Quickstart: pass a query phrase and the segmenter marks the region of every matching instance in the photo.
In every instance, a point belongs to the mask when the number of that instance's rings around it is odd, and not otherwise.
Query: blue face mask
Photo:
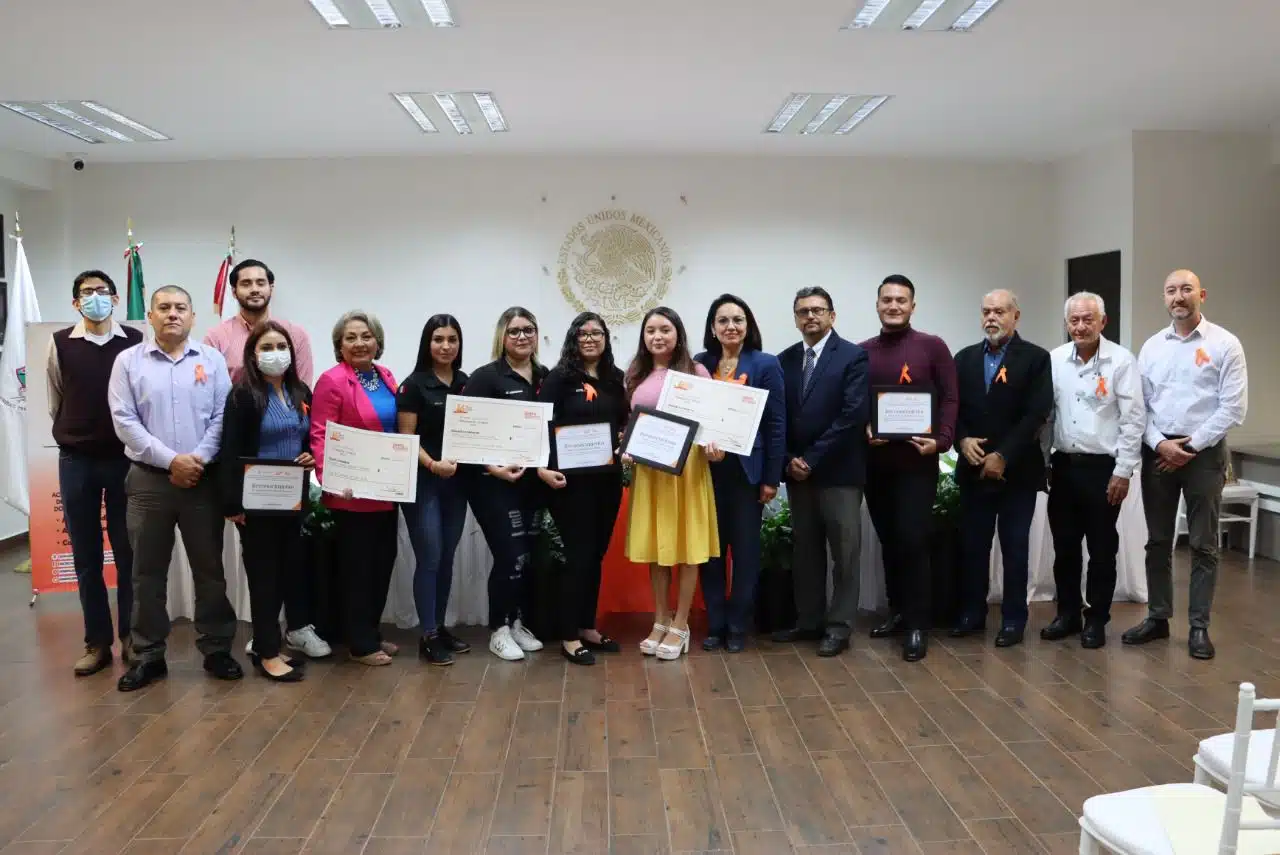
[[[80,311],[89,321],[100,322],[112,315],[113,305],[111,295],[93,294],[89,296],[80,298]]]

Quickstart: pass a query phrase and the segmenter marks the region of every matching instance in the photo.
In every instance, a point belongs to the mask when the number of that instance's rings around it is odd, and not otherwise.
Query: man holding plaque
[[[909,278],[897,274],[886,277],[878,289],[876,308],[881,324],[880,334],[860,344],[868,352],[873,424],[867,428],[870,446],[866,495],[867,505],[882,546],[885,580],[890,609],[888,621],[870,631],[871,638],[884,638],[904,633],[903,656],[906,661],[918,661],[927,654],[927,632],[933,620],[928,540],[922,533],[929,531],[938,478],[938,455],[951,449],[958,405],[956,365],[943,339],[913,329],[910,322],[915,309],[915,287]],[[893,405],[897,399],[906,399],[902,407]],[[888,423],[894,415],[902,424]],[[907,418],[916,411],[922,418]]]
[[[1102,648],[1115,590],[1119,541],[1117,525],[1121,505],[1129,491],[1130,479],[1139,462],[1146,415],[1140,375],[1134,356],[1125,348],[1101,336],[1107,321],[1103,299],[1087,291],[1071,295],[1063,309],[1071,341],[1051,351],[1054,398],[1050,492],[1047,511],[1055,553],[1054,576],[1057,593],[1057,617],[1039,633],[1044,640],[1061,640],[1079,632],[1084,649]],[[1088,544],[1087,604],[1081,600],[1082,540]]]
[[[868,358],[864,349],[834,333],[835,311],[829,292],[819,286],[800,289],[793,301],[793,314],[803,339],[779,354],[786,394],[786,480],[793,521],[793,581],[798,625],[773,635],[776,642],[819,640],[818,656],[835,656],[849,647],[859,596],[859,569],[862,490],[866,476],[866,427],[868,420]],[[833,595],[829,606],[826,602],[828,546],[833,559]]]
[[[950,635],[958,637],[985,630],[991,547],[995,531],[999,532],[1003,570],[1002,624],[994,642],[998,648],[1022,643],[1027,617],[1029,534],[1038,492],[1045,488],[1045,462],[1039,439],[1053,408],[1052,373],[1048,351],[1021,338],[1015,331],[1021,314],[1014,293],[998,289],[984,296],[981,309],[984,341],[961,350],[955,357],[960,395],[956,429],[960,454],[955,472],[961,495],[962,554],[960,616]]]

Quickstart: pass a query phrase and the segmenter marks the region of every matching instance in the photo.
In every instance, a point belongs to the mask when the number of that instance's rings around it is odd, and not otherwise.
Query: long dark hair
[[[724,293],[713,301],[708,312],[704,332],[703,349],[718,361],[722,354],[722,346],[715,334],[714,329],[715,318],[719,308],[727,304],[736,304],[742,308],[747,322],[747,329],[743,344],[743,351],[752,350],[759,351],[763,350],[761,333],[749,305],[743,300],[732,294]]]
[[[256,358],[256,345],[267,332],[276,332],[283,336],[290,350],[291,361],[282,378],[284,391],[296,409],[301,410],[306,400],[309,390],[299,377],[296,368],[297,352],[292,338],[288,330],[278,322],[269,319],[255,326],[246,341],[243,354],[243,372],[238,385],[243,387],[248,391],[259,408],[265,409],[268,403],[268,390],[269,382],[262,373]]]
[[[649,320],[657,314],[671,322],[676,331],[676,344],[672,351],[669,367],[670,370],[686,373],[694,373],[694,363],[689,352],[685,328],[679,316],[672,308],[659,306],[648,311],[641,322],[638,349],[626,375],[626,391],[629,398],[636,389],[654,370],[653,356],[645,345],[644,331]]]
[[[414,372],[434,372],[434,361],[431,354],[431,340],[435,331],[442,328],[453,328],[458,334],[458,347],[456,356],[451,366],[455,372],[461,370],[463,350],[463,334],[460,324],[454,316],[442,313],[431,316],[424,326],[421,336]]]
[[[558,367],[586,374],[586,368],[581,355],[578,336],[587,323],[594,321],[601,327],[604,335],[604,346],[597,365],[597,376],[602,381],[614,381],[618,373],[613,354],[608,326],[603,318],[595,312],[587,311],[581,313],[574,318],[567,331],[559,358]]]

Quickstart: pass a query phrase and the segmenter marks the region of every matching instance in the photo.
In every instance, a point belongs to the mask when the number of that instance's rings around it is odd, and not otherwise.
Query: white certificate
[[[563,426],[555,428],[555,438],[558,470],[595,468],[608,466],[614,462],[614,449],[615,439],[610,423],[594,423],[594,424]]]
[[[395,502],[413,502],[416,498],[419,440],[417,435],[387,433],[358,429],[330,422],[326,425],[323,467],[324,471],[323,491],[341,495],[349,489],[355,498]]]
[[[247,512],[261,512],[265,511],[286,513],[302,511],[306,489],[307,471],[301,466],[275,461],[256,461],[247,459],[243,461],[244,473],[241,506]]]
[[[753,447],[768,395],[768,390],[705,378],[695,375],[669,371],[666,376],[657,409],[662,412],[680,416],[698,422],[699,428],[694,442],[702,447],[714,442],[723,451],[748,456]]]
[[[875,397],[875,410],[873,414],[873,434],[878,438],[901,438],[915,436],[927,436],[932,434],[933,410],[933,393],[929,391],[905,391],[900,387],[877,387],[873,390]]]
[[[503,466],[545,467],[549,461],[550,443],[548,427],[552,406],[545,403],[449,395],[446,399],[446,411],[443,435],[442,458],[460,463]]]
[[[680,474],[690,443],[690,433],[694,431],[693,424],[682,421],[673,421],[649,411],[639,410],[633,414],[633,419],[625,438],[626,442],[624,452],[638,461],[673,474]]]

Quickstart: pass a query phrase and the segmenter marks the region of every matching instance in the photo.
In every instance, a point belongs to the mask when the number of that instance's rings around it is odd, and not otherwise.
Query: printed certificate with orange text
[[[364,430],[329,422],[326,426],[323,459],[323,491],[343,496],[349,490],[354,498],[395,502],[412,502],[416,500],[419,440],[417,434],[398,434]]]
[[[694,442],[702,447],[712,443],[725,452],[750,456],[759,427],[768,395],[768,390],[668,370],[656,410],[698,422],[699,426]]]
[[[500,466],[545,467],[548,463],[550,453],[549,424],[553,407],[549,403],[447,395],[441,457],[458,463]]]

